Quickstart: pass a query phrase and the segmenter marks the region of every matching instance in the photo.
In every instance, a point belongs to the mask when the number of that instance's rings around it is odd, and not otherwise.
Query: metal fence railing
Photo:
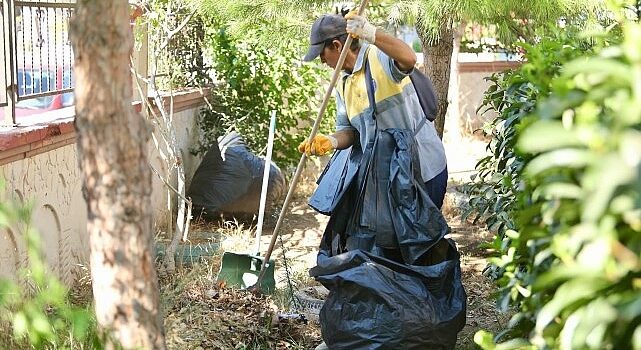
[[[0,34],[2,34],[0,44],[0,126],[13,126],[21,124],[25,117],[32,116],[44,112],[74,105],[74,75],[73,71],[74,57],[69,34],[69,22],[75,11],[76,0],[0,0]],[[147,51],[148,44],[147,31],[143,30],[141,45],[133,53],[136,69],[143,77],[147,77],[148,56]],[[147,86],[143,83],[143,94],[146,95]],[[35,121],[31,117],[29,122]]]
[[[45,107],[49,103],[54,102],[51,96],[73,91],[73,79],[72,75],[73,55],[69,38],[69,21],[75,4],[68,1],[15,1],[16,14],[15,18],[16,64],[18,107],[22,104],[26,106]],[[66,100],[64,94],[59,102],[61,107],[73,104],[73,94],[68,94]]]
[[[7,29],[9,24],[9,20],[7,15],[8,11],[8,4],[4,0],[0,0],[0,31],[2,40],[0,42],[0,89],[0,108],[8,105],[8,97],[5,90],[9,82],[10,82],[9,75],[11,71],[9,66],[8,55],[8,47],[10,46],[9,33]]]
[[[10,42],[2,47],[9,72],[5,76],[4,86],[8,88],[6,108],[13,108],[12,125],[19,121],[20,117],[73,105],[73,54],[69,34],[69,22],[75,7],[75,0],[34,0],[30,1],[2,0],[3,7],[8,7],[8,11],[2,11],[7,17],[3,30]],[[5,125],[7,119],[5,110]]]

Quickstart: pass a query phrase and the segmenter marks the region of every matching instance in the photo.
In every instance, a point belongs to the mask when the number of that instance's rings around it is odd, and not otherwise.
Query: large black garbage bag
[[[429,256],[428,251],[449,232],[449,228],[441,212],[430,199],[420,175],[420,170],[415,143],[411,132],[400,129],[388,129],[378,133],[375,141],[371,147],[362,152],[357,148],[353,149],[348,157],[344,156],[333,158],[326,168],[317,189],[308,203],[320,212],[331,211],[330,221],[326,229],[330,240],[340,234],[340,250],[333,253],[359,249],[380,256],[384,255],[382,250],[397,250],[402,254],[404,262],[408,264],[420,264],[421,260]],[[340,179],[341,174],[346,174],[344,179]]]
[[[431,266],[413,266],[400,263],[358,250],[330,256],[325,251],[319,254],[317,266],[310,270],[310,274],[323,284],[330,292],[320,312],[320,322],[324,340],[330,349],[454,349],[458,333],[465,324],[466,296],[462,285],[459,257],[452,241],[448,241],[449,248],[446,260]]]
[[[330,195],[317,197],[316,207],[331,208],[331,216],[322,239],[316,266],[309,273],[331,291],[319,316],[324,340],[331,349],[452,349],[465,322],[466,295],[461,280],[459,255],[453,242],[443,237],[450,231],[447,223],[428,195],[421,177],[415,142],[410,131],[398,129],[389,129],[376,132],[372,142],[362,152],[357,175],[339,191],[330,187],[331,181],[320,181],[318,190]],[[334,173],[344,172],[351,164],[346,160],[335,169]]]
[[[255,155],[249,151],[240,135],[235,132],[231,132],[218,140],[205,155],[193,177],[187,195],[192,198],[194,216],[202,215],[207,218],[214,218],[221,214],[230,215],[242,219],[250,218],[258,212],[262,183],[263,171],[265,163],[264,159]],[[281,170],[272,162],[270,170],[267,198],[267,207],[279,200],[284,194],[286,190],[286,182]]]

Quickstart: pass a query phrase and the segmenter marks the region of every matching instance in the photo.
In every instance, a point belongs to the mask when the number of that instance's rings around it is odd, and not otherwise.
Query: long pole
[[[272,109],[271,114],[267,149],[266,153],[262,184],[258,219],[254,252],[256,256],[260,256],[260,242],[262,234],[268,186],[271,167],[271,163],[275,131],[276,117],[276,111]]]
[[[264,261],[256,283],[252,288],[260,288],[261,283],[269,263],[270,256],[273,251],[283,220],[286,214],[298,181],[304,167],[307,157],[306,153],[303,153],[299,162],[293,178],[273,232],[269,247],[264,257]],[[310,143],[314,138],[318,132],[323,115],[326,109],[334,87],[337,81],[346,57],[351,45],[353,38],[349,34],[343,47],[324,98],[307,142]],[[368,0],[362,0],[359,7],[358,14],[362,15],[367,5]]]

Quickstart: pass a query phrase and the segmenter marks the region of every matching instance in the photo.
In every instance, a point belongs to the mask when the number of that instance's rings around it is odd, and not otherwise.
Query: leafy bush
[[[274,148],[274,160],[282,165],[294,164],[300,156],[296,149],[299,143],[308,135],[329,79],[329,70],[316,63],[302,65],[301,58],[306,47],[302,40],[275,43],[269,47],[258,40],[264,36],[260,28],[243,33],[242,37],[233,36],[211,16],[193,12],[193,4],[182,1],[154,0],[149,3],[150,10],[145,17],[151,27],[152,45],[164,45],[168,29],[181,28],[167,43],[167,50],[158,59],[160,72],[166,72],[168,77],[157,82],[164,89],[176,88],[214,86],[212,100],[208,107],[202,110],[198,120],[202,135],[200,142],[191,152],[198,154],[207,151],[216,139],[233,129],[240,133],[251,150],[258,154],[264,152],[268,136],[269,114],[272,109],[277,111],[277,132]],[[335,104],[329,103],[320,131],[333,132]]]
[[[12,331],[10,337],[0,336],[0,348],[18,349],[23,348],[56,348],[65,349],[88,348],[98,349],[102,348],[96,329],[96,323],[91,311],[81,307],[74,306],[69,303],[69,293],[67,288],[47,271],[40,248],[40,238],[28,223],[31,215],[29,208],[23,207],[16,207],[5,202],[0,204],[0,230],[13,223],[22,222],[26,228],[27,245],[29,262],[29,267],[23,272],[24,282],[19,285],[12,281],[0,279],[0,325],[3,329],[8,326]],[[4,187],[0,181],[0,188]]]
[[[519,151],[503,160],[505,164],[519,160],[521,164],[514,177],[506,167],[489,170],[482,177],[497,180],[488,182],[487,186],[497,185],[502,171],[507,171],[510,179],[498,185],[500,193],[507,193],[513,202],[504,213],[507,220],[500,219],[506,228],[494,244],[502,254],[490,262],[497,268],[500,306],[515,305],[519,311],[511,320],[504,338],[518,338],[497,346],[491,334],[479,332],[475,339],[484,348],[641,349],[641,296],[639,292],[641,237],[641,111],[638,107],[641,103],[641,47],[638,43],[641,27],[637,22],[624,25],[624,42],[618,45],[604,47],[571,60],[551,75],[539,74],[526,78],[539,90],[530,115],[522,115],[509,143]],[[496,161],[495,157],[479,165],[481,169]],[[606,41],[618,41],[617,34],[610,34]],[[477,192],[484,185],[476,184]]]
[[[516,228],[512,218],[518,208],[516,200],[522,185],[520,177],[524,162],[523,157],[514,151],[518,129],[524,118],[534,111],[537,99],[548,94],[553,80],[559,75],[561,64],[582,54],[586,49],[585,45],[567,34],[545,38],[535,45],[524,43],[518,45],[525,51],[525,63],[518,69],[492,75],[488,80],[492,83],[486,93],[480,109],[483,113],[494,111],[498,117],[484,127],[484,134],[492,136],[487,148],[488,154],[476,164],[477,174],[472,176],[472,182],[464,185],[464,191],[470,195],[470,210],[465,215],[475,214],[474,223],[481,219],[485,222],[490,230],[498,233],[493,247],[499,251],[504,250],[510,239],[504,241],[506,230]],[[507,305],[505,300],[502,305]]]
[[[270,49],[257,45],[249,39],[244,41],[230,37],[223,28],[210,35],[207,43],[212,59],[213,72],[218,82],[212,103],[213,108],[204,110],[199,119],[200,126],[204,133],[204,138],[197,152],[206,151],[215,139],[233,128],[243,136],[249,148],[257,154],[261,153],[267,144],[269,121],[269,112],[273,110],[277,111],[277,132],[274,145],[274,160],[284,165],[293,164],[301,157],[296,147],[308,135],[322,98],[321,88],[327,84],[329,71],[314,64],[301,64],[300,59],[303,47],[299,44],[283,45]],[[332,131],[333,119],[335,112],[335,105],[331,103],[326,111],[322,128],[325,132]]]

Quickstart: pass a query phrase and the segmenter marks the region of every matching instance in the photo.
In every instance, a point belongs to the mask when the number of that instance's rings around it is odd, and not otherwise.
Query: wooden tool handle
[[[279,215],[278,220],[274,229],[270,243],[264,257],[264,263],[261,268],[255,287],[259,288],[263,278],[277,239],[281,225],[286,214],[301,173],[304,167],[307,157],[305,153],[303,153],[291,182],[288,192]],[[318,132],[322,119],[324,113],[326,109],[334,87],[337,81],[353,39],[349,34],[343,47],[322,103],[311,132],[307,142],[311,142]],[[359,7],[358,14],[362,15],[367,5],[368,0],[362,0]]]

